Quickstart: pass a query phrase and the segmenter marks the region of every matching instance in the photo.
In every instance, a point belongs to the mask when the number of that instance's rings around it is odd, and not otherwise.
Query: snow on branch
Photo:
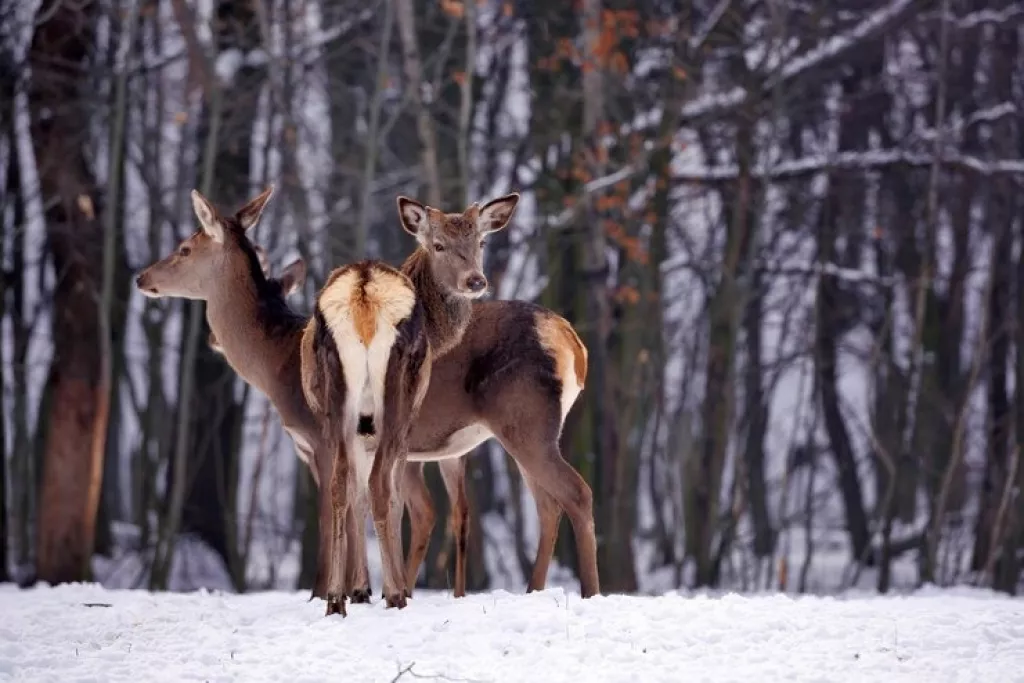
[[[909,17],[919,0],[897,0],[887,6],[870,14],[850,30],[832,37],[800,56],[790,59],[780,71],[776,79],[770,79],[766,89],[770,89],[779,83],[791,81],[810,71],[830,67],[853,49],[867,41],[894,28],[903,20]]]
[[[969,116],[964,123],[965,127],[980,123],[990,123],[998,120],[1004,117],[1018,115],[1018,109],[1015,103],[1011,102],[1003,102],[1003,103],[984,109],[976,111]]]
[[[930,154],[915,153],[898,150],[878,150],[865,152],[847,152],[828,157],[811,157],[782,162],[769,168],[755,168],[752,174],[755,178],[777,180],[796,178],[822,172],[849,170],[875,170],[892,166],[926,167],[934,163],[934,156]],[[1024,175],[1024,160],[983,160],[972,156],[952,154],[940,157],[939,162],[942,166],[971,171],[985,176],[1000,175]],[[722,181],[737,178],[738,167],[724,165],[701,169],[697,168],[674,173],[673,178],[678,181],[699,183]]]
[[[1024,16],[1024,8],[1016,5],[999,10],[987,9],[971,12],[962,17],[958,17],[950,13],[943,16],[940,11],[930,14],[927,18],[940,21],[945,20],[954,28],[960,30],[968,30],[989,24],[997,25],[1020,21]]]
[[[742,105],[747,99],[747,93],[745,89],[737,86],[725,92],[701,96],[694,99],[685,104],[682,109],[682,114],[684,121],[725,114]]]
[[[768,259],[759,259],[754,264],[755,270],[762,275],[773,277],[810,277],[826,275],[850,284],[873,286],[881,288],[892,288],[902,279],[892,276],[884,276],[831,263],[810,262],[806,264],[784,264]],[[680,270],[700,270],[708,267],[707,263],[698,264],[689,260],[677,262],[666,262],[662,267],[663,271],[668,272]]]
[[[591,180],[585,183],[579,196],[572,206],[565,209],[548,221],[549,227],[558,228],[565,227],[573,221],[586,203],[586,199],[624,180],[628,180],[646,166],[630,164],[623,167],[614,173]]]
[[[833,263],[824,263],[816,262],[810,263],[805,266],[788,266],[764,262],[757,265],[763,273],[780,276],[797,276],[828,275],[846,283],[872,285],[885,288],[895,286],[897,279],[891,276],[881,276],[877,274],[840,266]]]
[[[776,86],[799,84],[814,75],[821,75],[845,59],[864,43],[898,28],[918,10],[925,0],[895,0],[885,7],[870,14],[851,28],[829,38],[802,54],[791,58],[778,73],[761,84],[757,97],[765,96]],[[703,96],[689,102],[682,107],[683,124],[693,124],[701,119],[726,115],[731,113],[751,99],[751,92],[741,87],[735,87],[725,92]]]

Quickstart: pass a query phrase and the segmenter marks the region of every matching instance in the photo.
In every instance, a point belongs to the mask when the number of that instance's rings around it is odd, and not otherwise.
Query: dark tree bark
[[[10,579],[8,553],[11,539],[9,531],[7,490],[8,484],[7,411],[0,411],[0,584]],[[10,141],[16,140],[13,103],[16,90],[15,70],[9,53],[0,46],[0,124],[0,135]],[[10,203],[14,203],[15,225],[19,224],[22,202],[16,145],[9,145],[7,154],[6,183],[0,203],[0,216],[5,213]],[[0,324],[6,318],[8,285],[14,274],[0,268]],[[6,253],[7,234],[6,226],[0,225],[0,255]],[[6,366],[0,361],[0,387],[6,386]]]
[[[745,396],[746,433],[745,454],[747,485],[751,519],[754,531],[754,555],[759,558],[769,557],[774,552],[774,533],[767,505],[767,490],[765,478],[765,457],[764,442],[768,421],[768,412],[762,385],[764,373],[761,350],[762,310],[761,278],[756,269],[750,274],[752,294],[748,302],[745,320],[746,355],[745,378]]]
[[[1019,568],[1016,528],[1017,506],[1013,500],[1014,460],[1019,470],[1019,452],[1011,458],[1010,436],[1013,416],[1009,397],[1008,378],[1013,315],[1011,295],[1013,274],[1013,223],[1019,219],[1019,186],[1004,176],[988,183],[988,223],[995,242],[993,252],[993,282],[989,302],[988,410],[987,421],[988,439],[980,508],[977,522],[972,567],[976,571],[991,572],[992,585],[1007,591],[1015,591]],[[1020,65],[1019,32],[1015,26],[1000,26],[994,31],[991,91],[997,102],[1014,101],[1014,65]],[[993,134],[988,141],[992,157],[1003,157],[1007,150],[1021,149],[1024,145],[1018,125],[1006,120],[993,126]]]
[[[8,582],[8,544],[7,467],[6,428],[7,424],[6,411],[0,411],[0,583]],[[6,316],[6,298],[8,274],[0,268],[0,323]],[[20,201],[17,188],[8,181],[8,186],[5,190],[4,197],[0,202],[0,213],[9,197],[14,201]],[[17,162],[17,155],[8,153],[9,162],[6,176],[10,180],[13,167]],[[0,254],[5,253],[6,231],[0,225]],[[4,363],[0,362],[0,387],[5,386],[5,372]],[[0,122],[4,121],[6,112],[0,111]],[[6,130],[8,126],[4,125],[0,130]]]
[[[1011,409],[1007,384],[1010,347],[1010,331],[1007,324],[1013,319],[1010,309],[1010,274],[1012,270],[1012,235],[1009,212],[1011,193],[994,191],[989,199],[991,225],[995,233],[992,273],[994,279],[988,300],[989,339],[987,395],[988,409],[986,419],[987,442],[986,457],[971,566],[973,571],[983,571],[986,567],[991,553],[996,552],[1002,539],[996,538],[999,514],[1009,473],[1009,433]]]
[[[53,323],[54,357],[47,380],[49,420],[44,449],[43,477],[38,519],[37,578],[52,583],[86,580],[89,576],[108,416],[109,388],[103,380],[99,316],[103,237],[100,196],[87,159],[90,81],[86,68],[93,50],[98,5],[62,3],[52,11],[46,7],[35,30],[29,54],[32,76],[29,86],[32,136],[46,212],[47,240],[57,278],[53,299]]]
[[[839,484],[853,556],[859,560],[866,558],[870,540],[860,480],[858,475],[855,455],[841,409],[837,384],[838,338],[843,328],[843,299],[837,278],[824,274],[819,277],[817,300],[817,322],[815,326],[815,366],[816,384],[819,390],[824,424],[838,472]],[[830,263],[835,252],[835,236],[831,221],[823,219],[819,245],[819,262]]]

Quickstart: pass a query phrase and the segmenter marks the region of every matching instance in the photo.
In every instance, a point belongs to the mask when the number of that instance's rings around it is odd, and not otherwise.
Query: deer
[[[408,453],[401,492],[413,523],[413,543],[406,565],[406,590],[414,583],[434,522],[433,507],[422,480],[422,462],[440,461],[449,492],[453,500],[453,527],[469,504],[457,491],[464,476],[463,456],[493,435],[512,454],[533,493],[541,522],[541,536],[529,590],[543,590],[562,511],[568,513],[576,535],[583,598],[599,593],[591,489],[561,455],[557,444],[565,414],[583,387],[586,374],[586,350],[567,321],[547,309],[525,302],[476,301],[459,341],[433,361],[426,394],[409,436]],[[320,529],[316,576],[310,598],[326,599],[332,568],[341,565],[329,542],[334,510],[325,491],[332,477],[333,453],[327,453],[320,425],[305,397],[301,372],[301,346],[309,318],[289,309],[280,287],[267,280],[258,252],[245,234],[258,222],[272,191],[270,187],[231,216],[221,216],[199,192],[192,192],[192,204],[201,227],[169,256],[145,269],[136,279],[136,287],[146,296],[206,300],[208,321],[226,361],[241,378],[269,398],[319,490],[318,519]],[[462,280],[444,274],[445,268],[480,272],[481,248],[467,263],[448,258],[434,264],[428,259],[443,252],[451,236],[437,231],[441,252],[428,239],[438,213],[423,207],[411,220],[418,227],[423,214],[429,217],[416,238],[431,245],[426,257],[413,254],[405,266],[421,262],[413,287],[418,291],[431,281],[445,283]],[[346,545],[343,566],[352,604],[370,601],[369,577],[365,557],[365,527],[347,514],[347,536],[357,541]],[[436,331],[447,320],[465,319],[427,306],[428,326]],[[464,556],[466,535],[457,530],[457,556]],[[472,282],[482,295],[487,283],[482,274]],[[533,404],[521,402],[532,397],[541,399]],[[462,241],[479,239],[465,234]]]
[[[300,356],[303,393],[311,409],[324,426],[324,439],[335,453],[330,492],[334,514],[331,538],[334,550],[328,605],[341,603],[335,610],[345,615],[344,598],[353,588],[342,583],[347,555],[346,521],[350,499],[355,501],[355,518],[360,528],[357,539],[365,549],[363,528],[368,500],[379,542],[383,568],[384,596],[387,607],[405,608],[408,592],[402,559],[400,529],[402,509],[398,477],[408,452],[408,435],[429,383],[432,350],[425,330],[423,307],[417,299],[411,281],[400,271],[381,261],[365,260],[333,269],[317,296],[313,315],[302,335]]]
[[[323,437],[324,429],[305,398],[302,378],[301,341],[310,319],[290,309],[284,297],[305,274],[305,263],[300,261],[289,266],[278,280],[267,279],[265,254],[247,238],[247,232],[258,222],[273,191],[272,185],[231,215],[222,215],[198,190],[191,193],[193,209],[200,227],[169,255],[146,268],[136,278],[136,288],[145,296],[153,298],[171,297],[205,301],[211,335],[208,340],[242,379],[268,397],[273,405],[302,462],[309,467],[319,493],[318,507],[319,539],[316,574],[311,597],[327,600],[327,614],[344,613],[344,600],[337,595],[337,583],[356,587],[348,593],[353,603],[369,602],[368,580],[357,572],[366,562],[356,554],[353,561],[345,562],[343,548],[331,545],[334,511],[329,493],[335,455]],[[349,535],[357,524],[353,514],[345,517]],[[331,572],[347,572],[342,580]]]
[[[588,350],[567,320],[546,308],[525,301],[478,301],[489,285],[481,269],[486,236],[507,226],[520,197],[514,192],[481,205],[474,203],[461,213],[447,213],[401,195],[396,199],[401,226],[416,239],[417,246],[400,269],[412,282],[425,312],[425,328],[433,353],[431,377],[425,398],[411,430],[408,460],[403,471],[403,499],[411,519],[411,542],[406,564],[406,584],[413,587],[436,517],[423,476],[423,463],[437,460],[452,508],[450,522],[456,550],[454,596],[465,596],[465,558],[468,541],[468,500],[465,488],[465,455],[493,436],[511,454],[535,500],[541,531],[528,591],[543,591],[562,513],[568,514],[574,531],[580,566],[581,596],[587,598],[600,593],[591,490],[580,474],[563,458],[558,444],[566,416],[585,386]]]

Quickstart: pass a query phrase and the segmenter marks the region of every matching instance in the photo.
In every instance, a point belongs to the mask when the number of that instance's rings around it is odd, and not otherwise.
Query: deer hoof
[[[353,589],[351,596],[351,604],[367,604],[371,602],[371,592],[369,588]]]
[[[330,616],[335,614],[339,614],[343,617],[347,616],[345,605],[345,596],[343,595],[328,595],[327,599],[326,614],[325,616]]]
[[[390,596],[385,599],[387,608],[395,608],[402,609],[407,606],[406,598],[404,594],[398,595]]]

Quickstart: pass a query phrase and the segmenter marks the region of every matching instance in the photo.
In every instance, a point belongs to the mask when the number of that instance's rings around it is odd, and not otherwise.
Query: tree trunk
[[[57,279],[53,297],[53,330],[54,356],[47,383],[51,398],[48,430],[44,448],[43,476],[38,519],[37,577],[52,584],[89,579],[108,417],[109,387],[104,379],[99,317],[103,236],[99,193],[90,172],[86,148],[89,116],[87,64],[92,50],[97,6],[91,3],[82,8],[63,2],[50,14],[46,9],[33,37],[29,58],[33,75],[29,86],[33,140],[46,212],[47,237]]]
[[[8,582],[9,578],[9,534],[7,489],[8,485],[7,410],[0,410],[0,583]],[[0,109],[0,136],[4,136],[10,141],[16,139],[13,108],[15,87],[14,66],[7,51],[0,51],[0,85],[0,102],[5,103]],[[14,205],[15,225],[21,225],[21,208],[22,202],[16,145],[9,145],[7,154],[6,183],[0,203],[0,212],[5,211],[10,202]],[[9,279],[16,276],[0,267],[0,325],[5,320]],[[6,226],[0,225],[0,255],[6,254],[7,231]],[[6,366],[0,361],[0,387],[6,387]]]
[[[837,384],[838,336],[843,328],[839,284],[834,276],[822,273],[819,277],[817,299],[818,315],[815,330],[815,364],[816,382],[820,395],[825,428],[836,465],[848,532],[853,556],[858,562],[866,559],[870,540],[867,518],[863,503],[863,496],[853,449],[841,409]],[[835,232],[832,221],[823,213],[822,227],[819,240],[819,263],[830,263],[835,252]]]
[[[421,96],[423,81],[422,67],[419,48],[419,42],[416,30],[416,16],[412,0],[390,0],[397,3],[397,20],[403,48],[403,70],[416,118],[421,148],[421,160],[426,187],[426,201],[429,205],[443,210],[441,183],[437,154],[437,141],[430,111]]]
[[[1010,454],[1010,440],[1012,415],[1007,384],[1009,367],[1012,312],[1010,295],[1013,269],[1013,222],[1020,203],[1017,199],[1019,192],[1011,178],[1001,177],[989,183],[988,222],[995,241],[993,253],[993,282],[989,302],[988,434],[987,453],[972,563],[972,570],[991,573],[992,585],[1011,590],[1015,589],[1019,568],[1016,528],[1016,510],[1011,494],[1016,476],[1014,465],[1019,469],[1019,453]],[[1019,39],[1016,27],[1000,27],[995,33],[991,84],[998,101],[1013,101],[1013,64],[1019,64]],[[1007,149],[1024,148],[1018,127],[1009,122],[1002,122],[993,126],[990,155],[1000,155]]]
[[[973,571],[980,572],[986,568],[991,553],[997,552],[1001,539],[996,538],[998,517],[1009,473],[1009,429],[1011,415],[1007,379],[1010,345],[1008,324],[1012,319],[1009,304],[1012,245],[1011,218],[1008,207],[1012,199],[1012,190],[995,180],[996,185],[989,199],[989,217],[995,240],[993,252],[992,276],[994,280],[987,300],[989,325],[988,346],[987,398],[988,406],[986,418],[987,443],[984,473],[971,567]]]
[[[761,280],[758,269],[754,268],[750,271],[751,283],[751,295],[748,301],[745,319],[746,357],[745,377],[746,429],[745,458],[747,480],[746,485],[754,534],[753,547],[756,558],[770,557],[774,550],[774,530],[768,513],[764,441],[768,423],[768,412],[762,385],[764,373],[761,350],[762,305]]]
[[[6,410],[0,410],[0,584],[9,581],[8,564],[8,540],[7,467],[6,428],[7,422]],[[6,309],[7,273],[0,268],[0,325],[6,317]],[[15,201],[20,201],[17,188],[9,183],[4,193]],[[0,255],[5,254],[6,232],[4,226],[0,226]],[[6,175],[10,180],[11,174],[11,168],[16,162],[16,155],[9,153],[8,157],[9,161]],[[6,386],[4,362],[0,362],[0,387]],[[0,112],[0,121],[2,121],[5,112]],[[6,129],[5,125],[0,130]],[[0,202],[1,205],[7,202]]]

